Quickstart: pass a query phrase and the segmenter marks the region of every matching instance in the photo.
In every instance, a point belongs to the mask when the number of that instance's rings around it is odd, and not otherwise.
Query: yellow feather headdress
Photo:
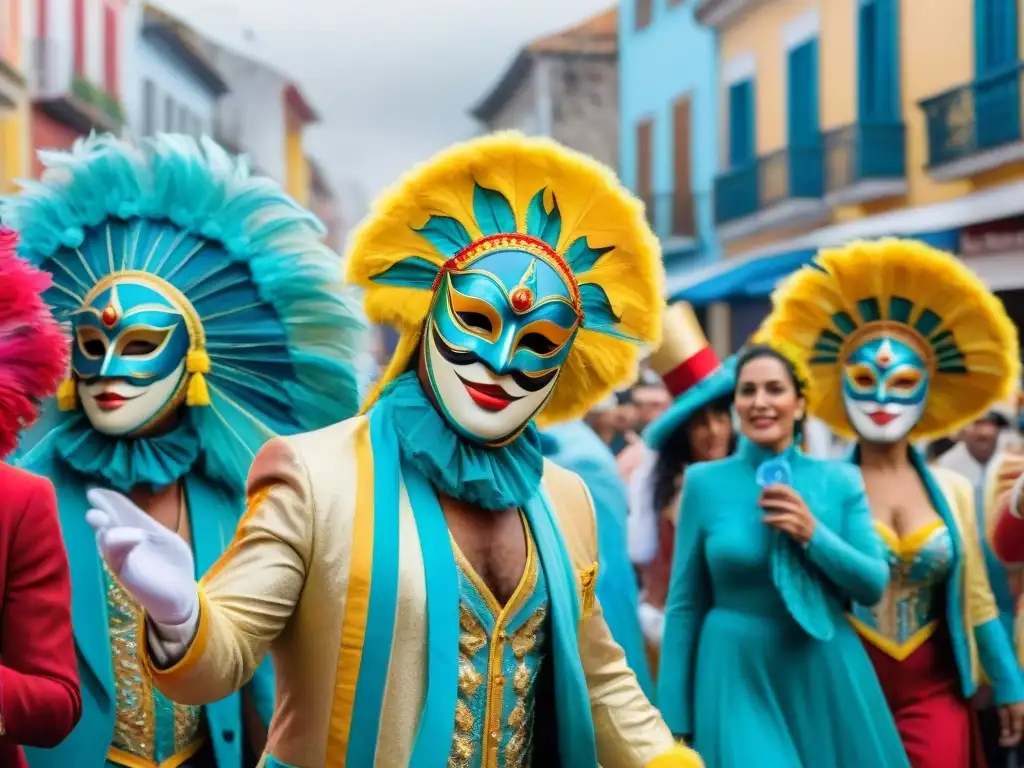
[[[642,204],[624,188],[610,169],[550,140],[513,133],[498,133],[456,145],[415,169],[376,202],[370,214],[352,235],[347,258],[347,279],[363,288],[366,313],[373,322],[393,326],[400,334],[398,346],[381,379],[363,406],[370,407],[386,384],[408,369],[419,344],[440,274],[467,267],[490,241],[520,238],[546,250],[576,289],[582,322],[553,394],[537,420],[543,425],[580,417],[614,390],[635,379],[640,345],[654,346],[660,341],[663,273],[659,243],[646,221]]]
[[[860,343],[873,332],[886,332],[900,337],[921,351],[928,365],[931,382],[925,412],[910,436],[914,440],[930,439],[952,433],[984,412],[995,402],[1010,396],[1018,385],[1020,374],[1018,335],[1000,300],[958,258],[917,241],[885,239],[871,242],[855,242],[843,248],[822,250],[813,261],[784,280],[772,297],[773,311],[763,325],[764,334],[788,340],[790,348],[801,350],[816,392],[810,411],[843,437],[855,437],[846,415],[841,386],[842,366]]]

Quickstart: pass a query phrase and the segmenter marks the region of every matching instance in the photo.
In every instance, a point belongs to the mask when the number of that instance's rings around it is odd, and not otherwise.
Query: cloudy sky
[[[309,147],[344,197],[357,198],[375,194],[409,166],[449,143],[474,135],[475,124],[466,111],[496,82],[521,45],[540,35],[551,33],[612,5],[610,0],[261,0],[162,0],[162,5],[203,32],[267,60],[295,78],[323,117],[323,123],[310,133]]]

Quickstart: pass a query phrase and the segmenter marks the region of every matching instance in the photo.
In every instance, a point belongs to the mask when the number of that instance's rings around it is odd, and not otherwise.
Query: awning
[[[960,230],[964,226],[1020,214],[1024,209],[1024,181],[974,193],[943,203],[904,209],[823,228],[797,238],[753,251],[738,258],[722,259],[709,266],[681,275],[670,273],[667,288],[669,301],[685,300],[697,305],[770,295],[779,280],[809,261],[820,248],[844,245],[852,240],[896,236],[918,239],[943,250],[954,252],[958,251]]]

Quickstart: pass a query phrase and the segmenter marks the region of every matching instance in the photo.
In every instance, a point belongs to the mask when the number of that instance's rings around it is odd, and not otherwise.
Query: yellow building
[[[780,277],[808,260],[819,247],[841,244],[857,237],[912,236],[963,255],[991,286],[1002,291],[1009,309],[1024,318],[1024,273],[1024,143],[1021,119],[1021,17],[1019,0],[698,0],[694,10],[699,21],[715,30],[718,37],[719,107],[722,150],[714,188],[716,224],[725,259],[693,275],[680,297],[711,306],[712,330],[718,349],[738,347],[768,309],[768,295]]]
[[[0,194],[14,190],[13,179],[28,177],[29,130],[30,120],[28,91],[24,73],[23,49],[20,32],[21,28],[22,0],[0,0]]]
[[[304,145],[304,134],[306,127],[317,122],[319,118],[316,113],[296,85],[292,84],[286,87],[284,96],[285,102],[285,187],[288,193],[304,206],[309,206],[311,195],[311,176]]]

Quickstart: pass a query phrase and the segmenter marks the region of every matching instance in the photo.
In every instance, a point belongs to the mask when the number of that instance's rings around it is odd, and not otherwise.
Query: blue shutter
[[[870,123],[892,123],[898,121],[901,110],[899,99],[899,82],[900,70],[898,36],[898,0],[862,0],[858,10],[858,104],[860,121]]]
[[[878,8],[876,0],[865,0],[858,8],[858,111],[860,121],[865,122],[879,120],[877,97],[878,32],[877,27],[878,17],[877,12]]]
[[[1000,72],[1019,63],[1018,0],[975,0],[975,58],[976,78]]]
[[[818,39],[812,39],[790,50],[788,56],[788,93],[787,97],[788,113],[788,131],[789,147],[810,148],[817,146],[820,138],[819,109]]]
[[[729,91],[729,163],[732,168],[749,164],[755,157],[754,86],[753,81],[748,79],[731,85]]]

